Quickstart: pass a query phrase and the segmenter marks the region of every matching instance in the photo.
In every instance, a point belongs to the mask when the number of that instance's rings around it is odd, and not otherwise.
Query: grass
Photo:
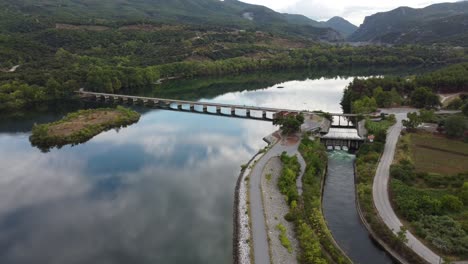
[[[428,133],[412,133],[409,140],[411,155],[411,160],[413,161],[417,171],[422,172],[427,172],[443,174],[454,174],[468,171],[468,143],[465,143],[459,140],[455,140],[433,135]]]
[[[62,119],[56,122],[46,124],[36,125],[32,128],[32,134],[30,137],[31,144],[38,147],[43,151],[47,151],[51,148],[56,147],[61,147],[68,144],[76,144],[83,143],[102,132],[114,128],[118,128],[132,124],[139,120],[141,114],[123,107],[119,106],[116,108],[106,108],[85,110],[81,110],[69,114]]]

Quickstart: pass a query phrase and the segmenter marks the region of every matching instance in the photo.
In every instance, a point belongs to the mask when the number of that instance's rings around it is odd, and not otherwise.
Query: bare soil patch
[[[111,122],[118,119],[122,114],[116,111],[101,111],[93,113],[86,115],[82,115],[73,120],[69,121],[70,122],[63,123],[49,127],[49,134],[52,136],[69,136],[77,132],[90,125],[94,125]]]

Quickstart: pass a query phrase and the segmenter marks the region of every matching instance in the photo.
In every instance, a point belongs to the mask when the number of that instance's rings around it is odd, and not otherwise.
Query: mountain
[[[343,36],[347,37],[354,33],[358,28],[358,27],[341,17],[336,16],[323,23],[327,26],[340,32]]]
[[[92,25],[113,26],[129,24],[147,23],[182,24],[264,31],[272,33],[318,40],[323,39],[329,41],[342,40],[342,36],[332,29],[314,26],[310,24],[290,23],[284,15],[263,6],[247,4],[236,0],[227,0],[223,1],[215,0],[3,0],[0,4],[0,27],[6,25],[6,30],[18,28],[47,28],[59,23],[79,25]],[[22,19],[13,23],[4,21],[12,18]]]
[[[416,9],[407,7],[400,7],[391,11],[379,13],[366,17],[364,22],[355,33],[354,33],[347,39],[351,41],[398,44],[409,44],[413,43],[430,45],[435,43],[462,46],[468,46],[468,1],[437,4],[420,9]]]
[[[321,22],[313,20],[307,17],[302,15],[292,14],[283,14],[289,23],[301,25],[309,25],[315,27],[326,28],[330,28],[335,30],[341,34],[342,36],[346,37],[350,35],[356,31],[358,27],[341,17],[336,16],[325,22]]]

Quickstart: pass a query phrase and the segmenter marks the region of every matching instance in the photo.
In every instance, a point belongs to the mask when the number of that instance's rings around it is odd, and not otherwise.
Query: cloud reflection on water
[[[274,130],[271,123],[258,121],[157,110],[146,112],[137,124],[117,131],[112,130],[101,134],[84,144],[73,147],[68,146],[45,153],[31,147],[25,134],[0,134],[0,263],[45,263],[49,264],[60,263],[231,263],[232,223],[232,208],[234,187],[241,165],[249,160],[253,154],[266,145],[260,139]],[[342,90],[350,79],[325,80],[284,83],[285,89],[269,88],[257,91],[230,93],[217,97],[214,101],[249,105],[272,106],[296,109],[306,108],[339,111],[339,101]]]

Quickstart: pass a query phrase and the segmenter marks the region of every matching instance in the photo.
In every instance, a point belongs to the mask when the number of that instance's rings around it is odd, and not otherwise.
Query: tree
[[[463,206],[463,202],[457,197],[453,195],[444,195],[441,199],[441,203],[443,208],[449,211],[454,212],[458,212],[462,210]]]
[[[411,94],[410,100],[412,105],[418,108],[432,108],[436,107],[440,105],[440,101],[439,97],[430,90],[427,88],[423,87],[419,87],[414,90]]]
[[[464,120],[466,119],[461,116],[451,116],[445,120],[445,126],[446,132],[449,137],[459,137],[463,136],[464,133],[467,128],[466,121]]]
[[[420,116],[415,112],[411,112],[413,113],[408,113],[407,116],[408,119],[402,121],[403,126],[410,130],[417,128],[422,122]]]
[[[421,109],[420,112],[419,117],[420,115],[420,120],[423,122],[432,122],[435,118],[435,112],[436,111],[432,110]]]
[[[385,92],[382,87],[381,88],[380,86],[373,90],[373,96],[375,99],[378,106],[379,107],[388,107],[392,105],[392,98],[390,93],[389,92]]]
[[[289,115],[279,117],[274,119],[273,124],[275,125],[279,125],[281,130],[284,135],[292,134],[297,132],[300,131],[300,128],[304,121],[304,116],[301,114],[295,115],[287,114]]]
[[[362,114],[371,113],[376,111],[378,106],[376,101],[375,98],[371,98],[367,96],[365,96],[361,99],[353,102],[352,107],[352,112],[358,114]]]

